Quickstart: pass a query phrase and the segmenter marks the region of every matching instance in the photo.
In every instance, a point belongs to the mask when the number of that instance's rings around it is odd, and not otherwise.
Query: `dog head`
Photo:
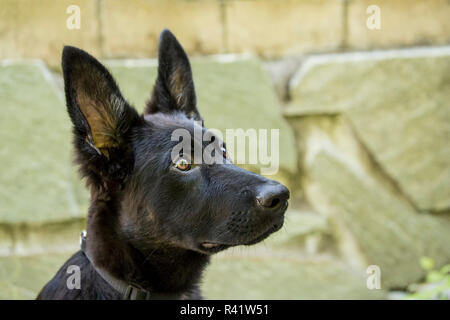
[[[63,68],[67,106],[69,114],[74,126],[74,142],[78,161],[91,189],[92,200],[96,207],[102,206],[107,209],[96,212],[91,208],[90,215],[101,214],[110,228],[111,236],[123,240],[144,253],[156,247],[175,247],[210,254],[235,245],[249,245],[261,241],[282,226],[289,196],[287,188],[277,182],[237,167],[228,158],[225,144],[220,138],[206,129],[196,105],[196,97],[190,64],[186,54],[177,40],[167,29],[160,35],[158,76],[150,99],[143,115],[139,115],[136,111],[123,97],[113,78],[103,65],[84,51],[73,47],[65,47],[63,53]],[[180,141],[172,138],[177,131],[187,134],[188,138],[179,149]],[[202,162],[194,161],[196,150],[200,150]]]

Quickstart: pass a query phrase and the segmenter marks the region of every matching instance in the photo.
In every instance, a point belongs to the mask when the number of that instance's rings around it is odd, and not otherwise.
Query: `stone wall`
[[[450,139],[450,47],[338,54],[312,56],[306,59],[300,69],[290,82],[291,100],[285,112],[296,133],[297,146],[302,189],[306,200],[318,213],[328,217],[341,253],[351,264],[364,270],[369,264],[381,267],[383,285],[390,288],[400,288],[425,276],[419,265],[420,257],[427,256],[433,258],[439,266],[450,262]]]
[[[297,54],[362,49],[387,48],[422,45],[450,44],[450,3],[445,0],[379,0],[375,1],[357,0],[135,0],[131,1],[111,0],[3,0],[0,9],[0,58],[41,58],[54,67],[58,67],[61,49],[64,44],[76,45],[102,58],[135,57],[155,57],[159,32],[165,27],[169,28],[177,35],[190,55],[236,52],[248,52],[271,58]],[[365,9],[372,4],[378,5],[381,11],[381,30],[369,30],[365,24],[369,16]],[[77,4],[81,12],[80,29],[68,29],[65,22],[72,15],[66,12],[67,6]]]

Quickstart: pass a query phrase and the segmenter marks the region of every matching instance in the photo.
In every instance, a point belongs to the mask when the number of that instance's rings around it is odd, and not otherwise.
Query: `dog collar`
[[[123,280],[117,278],[113,276],[105,270],[95,265],[93,261],[90,257],[87,251],[86,246],[86,242],[87,234],[85,230],[83,230],[80,235],[80,243],[81,249],[94,268],[97,273],[113,288],[121,294],[123,300],[150,300],[151,295],[149,291],[142,289]]]

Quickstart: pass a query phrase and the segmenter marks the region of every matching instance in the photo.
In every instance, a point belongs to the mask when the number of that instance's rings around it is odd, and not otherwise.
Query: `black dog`
[[[68,260],[38,295],[38,299],[201,299],[199,284],[202,272],[212,254],[232,246],[255,244],[281,228],[288,203],[289,191],[283,185],[235,166],[228,159],[223,142],[214,135],[211,140],[224,163],[194,164],[190,153],[180,153],[180,157],[174,160],[170,153],[177,143],[171,140],[172,131],[181,128],[193,133],[196,127],[205,133],[201,117],[196,107],[196,98],[190,65],[184,50],[170,31],[164,30],[160,35],[158,75],[151,98],[142,117],[126,102],[109,72],[94,58],[82,50],[72,47],[64,47],[62,58],[67,109],[74,126],[74,142],[77,159],[91,192],[91,203],[87,223],[87,236],[83,242],[84,246]],[[78,266],[81,276],[80,288],[68,288],[69,266]],[[193,139],[191,144],[205,147],[205,142]]]

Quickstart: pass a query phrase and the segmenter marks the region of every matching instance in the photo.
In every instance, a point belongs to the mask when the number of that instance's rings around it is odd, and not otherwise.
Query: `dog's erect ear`
[[[145,113],[154,113],[158,112],[169,113],[176,111],[181,111],[194,120],[202,120],[196,106],[196,97],[192,75],[191,67],[187,56],[181,45],[175,37],[169,30],[165,29],[161,33],[159,41],[158,64],[158,74],[151,99],[147,105]]]
[[[79,160],[88,175],[93,171],[102,178],[108,172],[120,170],[121,164],[125,158],[129,159],[128,149],[132,149],[128,142],[130,130],[140,119],[136,110],[129,105],[122,96],[118,87],[110,74],[101,63],[87,53],[75,47],[66,46],[63,51],[62,60],[67,108],[74,126],[75,146]]]
[[[111,149],[120,148],[124,142],[124,138],[132,123],[138,116],[136,112],[123,98],[118,87],[110,74],[101,63],[87,53],[75,47],[66,46],[63,51],[62,64],[64,76],[66,99],[68,111],[75,128],[75,133],[81,137],[94,151],[108,158]]]

